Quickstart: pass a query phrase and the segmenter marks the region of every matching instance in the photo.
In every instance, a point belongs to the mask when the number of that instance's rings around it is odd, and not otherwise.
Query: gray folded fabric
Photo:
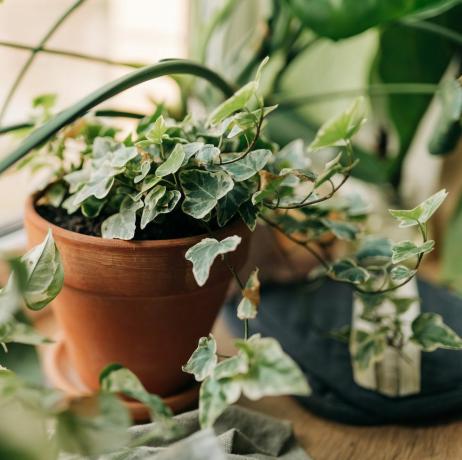
[[[248,460],[255,459],[268,460],[273,459],[296,460],[309,460],[309,456],[305,452],[297,443],[294,437],[292,427],[289,422],[278,420],[238,406],[232,406],[218,419],[214,427],[215,435],[212,430],[200,430],[198,419],[198,411],[188,412],[175,417],[183,429],[182,439],[169,446],[169,441],[156,440],[155,445],[148,445],[132,449],[127,456],[121,457],[125,460],[145,460],[153,458],[157,460],[208,460],[237,459]],[[134,427],[130,430],[135,438],[144,437],[154,428],[152,423]],[[113,456],[111,460],[122,458]]]

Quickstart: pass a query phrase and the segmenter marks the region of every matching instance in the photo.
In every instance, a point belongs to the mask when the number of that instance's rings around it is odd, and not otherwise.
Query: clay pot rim
[[[25,205],[25,212],[24,219],[27,220],[35,226],[44,229],[50,228],[54,236],[72,243],[98,246],[108,248],[133,250],[135,247],[150,248],[157,248],[191,246],[205,238],[210,237],[207,233],[180,238],[156,240],[131,240],[105,239],[101,237],[88,235],[68,230],[54,224],[39,215],[35,208],[35,203],[38,194],[28,195]],[[247,228],[241,220],[237,221],[216,231],[218,235],[225,233],[230,234],[234,228],[237,234],[242,233],[237,231],[243,227]]]

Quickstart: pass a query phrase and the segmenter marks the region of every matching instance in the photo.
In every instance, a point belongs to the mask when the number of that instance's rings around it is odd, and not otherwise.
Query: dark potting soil
[[[148,224],[145,229],[141,230],[137,224],[134,240],[152,240],[173,239],[203,234],[207,232],[202,225],[195,219],[186,215],[179,210],[175,210],[170,213],[163,216],[161,221]],[[55,225],[71,231],[92,236],[101,237],[101,224],[109,216],[102,214],[95,218],[90,219],[86,217],[78,211],[70,216],[65,209],[55,207],[48,205],[36,205],[36,210],[40,216]],[[216,222],[208,222],[213,231],[218,228]]]

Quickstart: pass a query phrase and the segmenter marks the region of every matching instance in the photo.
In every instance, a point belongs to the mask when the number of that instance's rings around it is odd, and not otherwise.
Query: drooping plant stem
[[[41,145],[62,128],[86,113],[92,108],[127,89],[156,78],[173,74],[187,74],[202,78],[206,80],[223,92],[226,97],[230,97],[234,92],[234,88],[217,73],[206,67],[188,60],[174,59],[162,61],[156,64],[140,69],[111,82],[98,89],[67,109],[61,112],[45,124],[31,133],[14,151],[0,161],[0,174],[27,154],[28,152]]]
[[[60,27],[69,16],[83,4],[85,0],[77,0],[63,13],[42,38],[36,47],[32,50],[31,54],[20,70],[7,94],[0,110],[0,124],[7,111],[10,103],[16,91],[27,72],[34,60],[36,55]]]
[[[435,34],[445,38],[451,41],[460,46],[462,46],[462,34],[438,24],[430,22],[424,21],[419,21],[407,20],[402,22],[403,25],[417,29]]]
[[[109,58],[98,56],[89,55],[84,53],[76,52],[41,46],[35,47],[16,42],[4,41],[0,41],[0,47],[4,47],[14,49],[28,51],[35,53],[40,52],[59,56],[72,58],[109,65],[134,68],[141,68],[146,66],[146,63],[142,63],[114,60]]]

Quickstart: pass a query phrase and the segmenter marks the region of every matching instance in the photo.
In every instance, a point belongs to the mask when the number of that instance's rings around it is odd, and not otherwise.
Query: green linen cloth
[[[183,429],[181,439],[177,439],[173,442],[156,438],[155,443],[147,443],[141,446],[99,457],[99,460],[221,460],[235,459],[250,460],[254,459],[265,460],[277,459],[290,460],[310,460],[310,458],[295,440],[291,424],[286,421],[281,421],[238,406],[232,406],[219,418],[214,427],[215,434],[212,429],[200,430],[198,420],[198,411],[188,412],[175,417]],[[130,431],[135,441],[146,436],[155,429],[155,423],[133,426]],[[62,457],[68,459],[77,457]]]

